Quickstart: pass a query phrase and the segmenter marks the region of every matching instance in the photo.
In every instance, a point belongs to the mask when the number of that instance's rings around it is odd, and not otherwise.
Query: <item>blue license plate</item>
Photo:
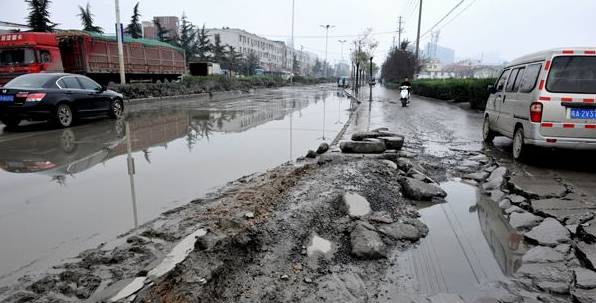
[[[0,95],[0,102],[13,102],[14,100],[14,96],[12,95]]]
[[[571,108],[570,111],[570,118],[573,119],[596,119],[596,109],[588,108],[590,109],[582,108]]]

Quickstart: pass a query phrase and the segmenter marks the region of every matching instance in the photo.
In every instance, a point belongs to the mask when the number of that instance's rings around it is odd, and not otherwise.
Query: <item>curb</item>
[[[347,121],[342,128],[338,133],[331,143],[330,146],[334,146],[338,144],[341,139],[344,135],[347,130],[348,126],[351,125],[351,124],[354,119],[354,113],[359,107],[361,103],[361,102],[358,98],[353,96],[348,90],[344,89],[343,88],[344,93],[352,100],[356,100],[357,104],[354,108],[351,109],[349,117]]]

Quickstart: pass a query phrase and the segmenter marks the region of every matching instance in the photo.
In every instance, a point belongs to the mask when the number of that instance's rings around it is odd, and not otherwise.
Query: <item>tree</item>
[[[418,66],[418,62],[416,60],[416,55],[412,52],[408,50],[409,42],[408,40],[402,42],[398,48],[392,48],[389,53],[381,68],[381,77],[387,82],[398,83],[406,77],[413,78]]]
[[[171,40],[169,36],[170,32],[170,31],[162,26],[159,20],[160,19],[154,18],[154,20],[153,20],[156,30],[156,34],[159,41],[166,42],[168,43],[172,41]]]
[[[192,58],[196,54],[198,50],[197,39],[196,40],[197,35],[197,31],[192,23],[188,21],[186,15],[183,13],[181,20],[180,32],[180,36],[178,40],[179,46],[185,50],[187,61]]]
[[[321,62],[320,62],[317,57],[316,61],[315,59],[315,64],[313,65],[312,72],[315,76],[319,77],[323,75],[322,74],[324,68]]]
[[[225,47],[221,43],[220,35],[216,34],[214,37],[214,42],[212,46],[213,60],[218,63],[223,63],[225,60]]]
[[[255,52],[251,51],[245,59],[244,62],[243,68],[245,71],[247,75],[253,75],[255,74],[255,70],[259,67],[259,62],[260,62],[259,58]]]
[[[90,9],[90,5],[88,2],[85,8],[79,5],[79,8],[80,12],[78,15],[81,19],[82,26],[84,31],[103,33],[103,29],[100,27],[93,24],[93,19],[94,15],[91,13]]]
[[[33,31],[38,32],[52,32],[57,24],[50,21],[49,17],[50,15],[48,10],[49,4],[52,2],[49,0],[24,0],[29,6],[29,14],[27,18],[28,25]]]
[[[241,68],[242,59],[242,55],[241,53],[236,51],[236,49],[232,46],[227,45],[227,49],[226,54],[226,59],[223,67],[233,72],[239,72]]]
[[[142,27],[140,21],[140,17],[141,15],[139,11],[139,2],[137,2],[133,9],[133,14],[132,14],[130,23],[126,26],[125,32],[131,36],[133,38],[142,38]]]
[[[297,58],[297,56],[295,53],[293,56],[293,61],[292,65],[293,67],[292,71],[294,75],[296,75],[300,74],[300,67],[301,69],[300,63]]]
[[[211,58],[211,54],[212,46],[209,39],[208,35],[208,31],[205,29],[205,25],[203,25],[203,26],[197,33],[197,54],[199,58],[200,61],[205,62],[209,61]]]

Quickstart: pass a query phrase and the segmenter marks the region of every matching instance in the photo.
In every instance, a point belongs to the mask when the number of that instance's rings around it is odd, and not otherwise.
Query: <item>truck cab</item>
[[[57,39],[55,33],[22,32],[18,32],[0,35],[0,87],[12,79],[20,75],[29,73],[50,72],[64,72]]]

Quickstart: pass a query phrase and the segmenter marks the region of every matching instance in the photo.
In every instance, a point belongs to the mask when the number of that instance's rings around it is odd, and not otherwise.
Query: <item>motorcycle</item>
[[[411,102],[409,101],[410,97],[410,87],[408,86],[401,86],[400,89],[400,98],[402,105],[402,107],[405,107]]]

